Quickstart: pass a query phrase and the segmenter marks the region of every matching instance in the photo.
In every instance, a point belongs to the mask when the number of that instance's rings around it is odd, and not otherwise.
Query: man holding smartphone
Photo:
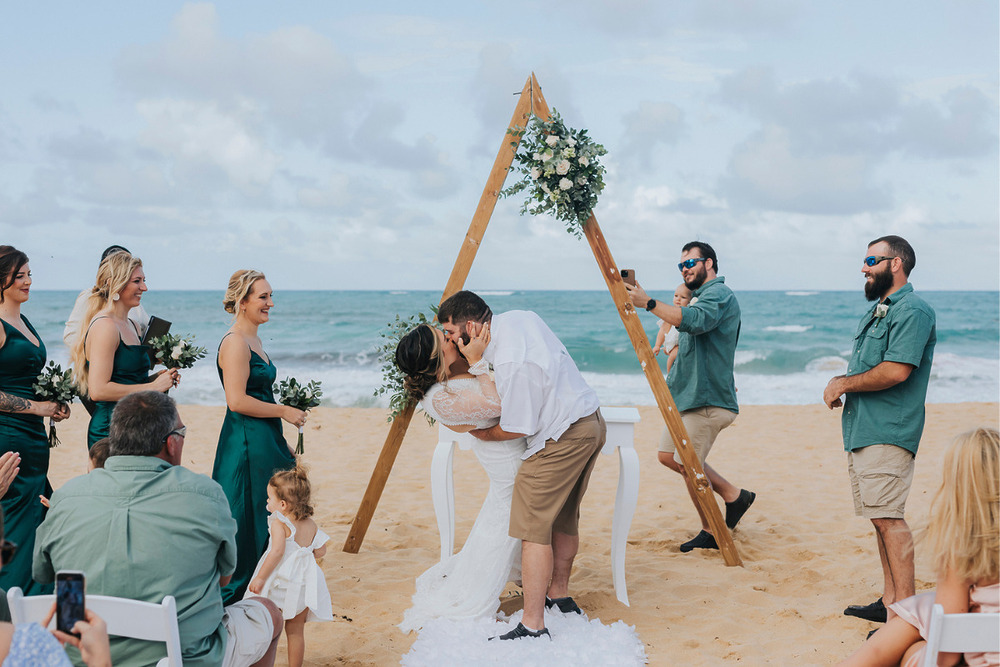
[[[741,321],[741,311],[735,295],[718,273],[718,261],[714,249],[706,243],[694,241],[683,246],[679,268],[685,284],[693,292],[689,306],[676,306],[649,297],[639,284],[624,284],[634,306],[645,309],[680,331],[677,357],[668,374],[667,383],[694,449],[713,489],[725,502],[727,527],[732,531],[755,499],[755,494],[732,484],[706,462],[707,456],[720,432],[734,422],[738,413],[733,368]],[[683,553],[695,549],[718,549],[717,542],[689,484],[688,489],[702,522],[702,531],[679,548]],[[659,447],[659,462],[682,475],[686,475],[684,467],[676,456],[672,438],[666,428]]]
[[[160,392],[145,391],[128,395],[117,403],[110,423],[110,456],[103,468],[70,480],[52,495],[48,515],[37,531],[32,574],[39,583],[51,582],[57,569],[87,572],[89,593],[160,603],[167,594],[176,597],[183,663],[187,667],[272,665],[282,625],[281,613],[271,601],[255,597],[223,607],[221,589],[236,565],[235,524],[222,488],[208,476],[194,473],[180,465],[186,431],[172,398]],[[116,638],[112,642],[113,664],[154,664],[166,654],[162,643]]]

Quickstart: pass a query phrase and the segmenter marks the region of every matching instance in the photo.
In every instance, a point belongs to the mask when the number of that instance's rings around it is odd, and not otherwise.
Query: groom
[[[494,427],[470,431],[473,436],[485,441],[501,441],[527,437],[527,449],[515,482],[510,517],[509,536],[522,540],[522,580],[524,595],[523,619],[514,630],[499,636],[503,640],[549,635],[544,622],[545,607],[557,607],[562,613],[582,613],[567,591],[572,565],[579,546],[578,525],[580,504],[599,453],[605,442],[606,428],[596,393],[588,386],[562,343],[535,312],[511,311],[494,316],[485,302],[471,291],[461,291],[443,301],[437,314],[447,337],[461,349],[486,326],[490,328],[490,341],[480,361],[469,369],[474,376],[489,373],[492,366],[501,403],[501,422]]]

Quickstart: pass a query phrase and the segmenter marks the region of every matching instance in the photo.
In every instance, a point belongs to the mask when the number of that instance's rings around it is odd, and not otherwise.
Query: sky
[[[1000,60],[998,3],[985,1],[633,0],[322,2],[63,2],[0,3],[0,239],[28,253],[36,289],[80,289],[92,285],[100,252],[116,242],[143,259],[149,289],[223,289],[234,269],[255,268],[266,272],[274,289],[444,289],[527,76],[535,72],[549,106],[605,146],[606,187],[594,212],[616,261],[652,291],[674,289],[681,245],[696,238],[714,245],[728,286],[749,290],[863,290],[862,263],[870,239],[896,233],[911,241],[918,259],[910,279],[918,290],[1000,289],[998,126]],[[498,202],[466,285],[473,289],[604,289],[603,279],[587,242],[571,237],[555,219],[519,215],[519,197]]]

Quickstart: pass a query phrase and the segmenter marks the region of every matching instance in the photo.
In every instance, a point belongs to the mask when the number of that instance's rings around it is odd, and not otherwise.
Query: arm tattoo
[[[19,413],[27,411],[30,407],[30,401],[26,399],[1,391],[0,392],[0,412]]]

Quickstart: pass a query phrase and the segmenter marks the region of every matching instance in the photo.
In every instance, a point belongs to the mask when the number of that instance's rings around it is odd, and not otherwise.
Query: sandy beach
[[[718,551],[681,554],[677,546],[697,532],[697,516],[680,479],[655,461],[655,444],[664,425],[655,407],[643,407],[635,437],[642,468],[638,506],[630,533],[626,563],[630,608],[617,602],[611,580],[610,535],[618,468],[616,457],[601,457],[582,509],[580,552],[571,582],[571,593],[591,618],[634,625],[645,646],[650,665],[711,665],[725,663],[792,665],[829,665],[854,650],[874,624],[841,615],[847,604],[870,602],[880,594],[881,576],[871,524],[854,516],[840,432],[840,413],[818,406],[749,406],[719,438],[709,461],[733,482],[757,492],[757,500],[733,536],[745,567],[726,567]],[[306,430],[306,460],[311,468],[317,521],[333,538],[322,565],[333,599],[336,622],[307,624],[306,665],[396,665],[416,638],[395,628],[409,602],[415,577],[438,559],[438,535],[431,501],[429,469],[437,432],[418,413],[411,425],[359,555],[341,550],[387,432],[384,409],[315,409]],[[936,486],[943,449],[953,435],[976,425],[998,425],[997,402],[930,405],[906,514],[912,528],[923,525]],[[188,433],[183,459],[189,468],[210,475],[223,407],[181,406]],[[458,549],[471,527],[486,489],[486,478],[471,452],[456,452],[454,467]],[[76,404],[73,417],[58,428],[63,445],[53,451],[50,478],[54,488],[85,470],[86,412]],[[917,543],[917,590],[933,587],[934,574]],[[519,609],[517,596],[504,603],[507,611]],[[294,429],[286,424],[286,437],[294,443]],[[283,646],[277,664],[285,662]]]

